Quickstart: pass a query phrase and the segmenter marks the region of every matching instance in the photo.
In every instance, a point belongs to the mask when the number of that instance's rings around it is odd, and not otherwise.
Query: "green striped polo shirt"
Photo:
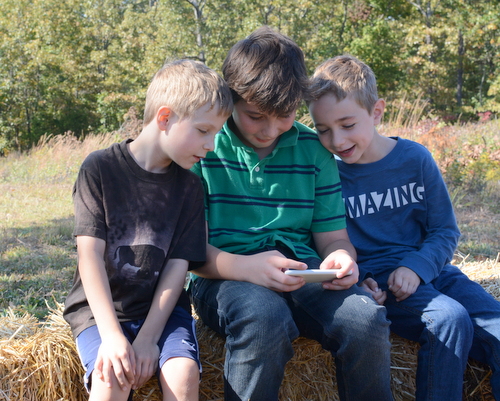
[[[291,250],[299,259],[317,255],[312,246],[312,232],[334,231],[345,228],[345,212],[337,167],[334,157],[321,145],[315,132],[296,121],[292,128],[281,136],[277,145],[271,154],[260,161],[253,148],[243,144],[226,123],[215,139],[215,149],[192,168],[201,177],[205,188],[206,217],[208,224],[209,243],[220,249],[231,253],[244,254],[259,252],[267,247],[284,246]]]

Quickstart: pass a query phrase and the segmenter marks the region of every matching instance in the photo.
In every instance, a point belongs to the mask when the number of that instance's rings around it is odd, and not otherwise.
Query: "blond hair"
[[[355,57],[350,55],[342,55],[327,60],[317,67],[311,79],[310,86],[310,95],[312,100],[316,100],[325,94],[330,93],[334,95],[339,102],[349,95],[353,97],[357,103],[371,114],[374,106],[378,99],[377,87],[375,74],[369,66]]]
[[[217,73],[202,63],[194,60],[176,60],[165,64],[154,76],[147,90],[144,114],[143,124],[147,125],[154,119],[160,107],[166,106],[172,109],[181,119],[192,116],[196,110],[210,103],[210,109],[217,107],[219,115],[225,115],[229,117],[233,109],[233,103],[231,93],[227,84]]]

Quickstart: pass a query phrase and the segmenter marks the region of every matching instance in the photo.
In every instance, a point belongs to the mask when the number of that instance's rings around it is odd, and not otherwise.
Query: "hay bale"
[[[331,354],[323,349],[317,342],[304,338],[298,338],[294,343],[295,354],[286,366],[285,377],[280,390],[280,401],[339,401],[335,379],[335,365]],[[203,365],[203,376],[200,388],[200,401],[223,401],[223,388],[224,340],[201,322],[197,319],[197,334],[200,347],[200,355]],[[390,339],[392,344],[391,357],[391,371],[393,392],[395,401],[408,401],[415,400],[417,357],[419,347],[418,343],[406,340],[392,333]],[[494,401],[488,379],[491,373],[488,367],[470,360],[464,378],[463,401]],[[500,279],[498,261],[467,262],[465,257],[460,263],[456,262],[469,277],[479,283],[493,296],[500,301]]]
[[[279,399],[285,401],[339,401],[335,377],[335,364],[330,353],[322,348],[316,341],[300,337],[293,342],[295,354],[286,366],[284,379],[280,391]],[[218,335],[197,320],[197,330],[200,346],[200,353],[203,364],[203,378],[200,388],[200,401],[223,401],[223,370],[225,350],[223,338]],[[409,342],[399,337],[390,335],[393,346],[392,359],[392,371],[393,391],[396,401],[412,400],[415,388],[416,350],[417,344]]]
[[[0,319],[0,386],[0,399],[8,401],[21,400],[63,400],[82,401],[87,398],[83,392],[80,379],[82,370],[69,327],[62,318],[62,310],[53,312],[45,323],[41,324],[32,317],[25,315],[17,319],[12,312]],[[9,328],[12,330],[17,327],[9,336]]]
[[[57,310],[53,310],[45,323],[39,323],[34,317],[27,315],[19,317],[10,312],[0,320],[0,400],[54,401],[61,400],[82,401],[88,399],[82,383],[83,371],[69,327],[62,317],[62,303]],[[280,390],[280,401],[338,401],[335,379],[335,366],[332,356],[313,340],[298,338],[294,343],[295,354],[286,367],[284,380]],[[224,339],[197,320],[197,332],[203,369],[203,374],[200,386],[200,401],[214,401],[223,400]],[[396,401],[414,400],[418,344],[391,334],[392,349],[391,358],[391,369],[393,393]],[[463,401],[493,401],[489,381],[490,369],[486,366],[470,361],[465,376]],[[500,301],[500,286],[497,261],[463,263],[462,270]],[[134,401],[161,401],[157,380],[153,378],[135,394]]]

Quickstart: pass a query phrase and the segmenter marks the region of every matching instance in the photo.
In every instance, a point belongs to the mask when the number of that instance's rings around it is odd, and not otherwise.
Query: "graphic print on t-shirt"
[[[401,207],[410,204],[423,202],[424,198],[424,187],[418,185],[414,181],[405,185],[398,187],[391,188],[378,192],[375,191],[368,193],[359,194],[355,196],[350,196],[344,200],[348,217],[355,218],[370,214],[376,213],[380,211],[384,208],[392,209]]]
[[[165,258],[165,254],[161,249],[151,245],[133,245],[131,246],[120,246],[116,249],[114,262],[117,268],[117,274],[131,282],[154,279],[158,276],[161,267]]]

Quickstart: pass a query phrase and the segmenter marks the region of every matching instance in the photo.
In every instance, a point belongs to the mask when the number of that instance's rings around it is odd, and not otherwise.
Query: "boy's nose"
[[[334,149],[341,149],[345,141],[345,138],[340,134],[336,134],[332,133],[331,136],[330,141]]]
[[[275,139],[285,132],[289,130],[292,126],[293,124],[293,120],[289,121],[289,120],[284,121],[280,119],[277,118],[272,121],[270,121],[268,125],[264,131],[264,133],[267,137],[271,139]]]
[[[203,149],[207,151],[208,152],[213,151],[215,146],[214,141],[214,139],[216,138],[212,137],[211,138],[207,140],[203,146]]]
[[[274,125],[270,125],[265,129],[264,134],[266,138],[273,139],[277,138],[281,133],[281,132],[278,126]]]

